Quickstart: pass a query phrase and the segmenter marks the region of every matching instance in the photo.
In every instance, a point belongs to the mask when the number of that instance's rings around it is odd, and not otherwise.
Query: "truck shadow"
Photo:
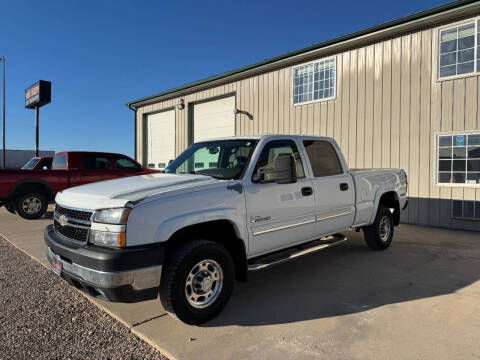
[[[362,312],[385,305],[415,300],[453,293],[479,280],[480,276],[480,237],[478,233],[463,231],[457,231],[405,225],[396,229],[394,241],[388,250],[379,252],[370,251],[364,243],[362,233],[348,232],[349,241],[336,247],[266,270],[249,274],[249,281],[244,284],[237,283],[231,299],[224,311],[215,319],[202,326],[209,327],[231,325],[248,326],[290,323]]]

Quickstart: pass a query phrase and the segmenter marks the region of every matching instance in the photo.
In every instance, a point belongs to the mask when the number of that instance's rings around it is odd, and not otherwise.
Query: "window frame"
[[[305,105],[320,102],[335,100],[337,95],[337,87],[338,71],[337,54],[332,56],[326,57],[318,59],[308,62],[296,65],[292,67],[291,76],[291,84],[290,88],[291,98],[291,104],[293,107]],[[330,59],[334,59],[335,67],[335,74],[333,94],[331,97],[302,102],[294,103],[294,98],[295,76],[295,70],[301,67],[310,65],[314,65],[322,61],[332,60]]]
[[[477,52],[480,47],[477,43],[478,41],[478,36],[480,29],[478,24],[480,20],[480,16],[478,17],[470,18],[443,26],[437,28],[436,41],[435,57],[434,64],[435,78],[437,82],[440,82],[458,79],[476,76],[480,75],[480,70],[477,66],[478,59],[480,60],[477,56]],[[440,77],[440,62],[441,58],[440,54],[441,42],[441,34],[442,32],[450,29],[457,28],[464,25],[472,24],[473,22],[474,26],[474,71],[469,73],[449,76],[444,77]]]
[[[439,161],[439,138],[440,136],[475,135],[480,134],[480,130],[465,130],[463,131],[437,132],[433,135],[434,137],[433,146],[434,144],[433,159],[434,164],[433,171],[433,184],[438,187],[451,188],[473,188],[480,189],[480,183],[438,183]],[[465,171],[465,175],[469,172]],[[466,162],[468,159],[466,157]]]

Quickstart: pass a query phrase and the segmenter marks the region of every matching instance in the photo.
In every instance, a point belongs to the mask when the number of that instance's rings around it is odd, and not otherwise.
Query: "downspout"
[[[137,152],[137,110],[138,110],[135,106],[131,105],[128,105],[128,108],[134,112],[134,158],[138,163]]]

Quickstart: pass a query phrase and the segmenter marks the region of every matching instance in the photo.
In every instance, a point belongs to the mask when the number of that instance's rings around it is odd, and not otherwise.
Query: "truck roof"
[[[287,138],[306,139],[316,139],[323,140],[327,139],[329,140],[333,139],[329,137],[324,137],[309,135],[282,134],[271,134],[265,133],[267,134],[255,135],[246,135],[229,137],[217,138],[209,139],[204,141],[210,141],[233,140],[247,140],[252,139],[250,140],[271,139],[275,139],[289,137]]]
[[[62,151],[57,153],[56,154],[56,155],[67,154],[91,154],[110,155],[119,155],[128,157],[130,156],[118,153],[104,152],[86,151]]]

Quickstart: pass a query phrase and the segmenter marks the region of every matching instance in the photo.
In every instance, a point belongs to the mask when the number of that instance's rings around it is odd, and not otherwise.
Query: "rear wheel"
[[[390,245],[393,237],[394,231],[394,220],[393,215],[389,209],[385,207],[380,206],[377,212],[375,220],[373,224],[363,228],[365,240],[368,246],[373,250],[383,250],[387,249]]]
[[[188,324],[198,324],[208,321],[220,313],[228,301],[232,292],[234,280],[234,270],[233,261],[230,255],[224,247],[214,242],[203,240],[193,240],[176,249],[170,258],[163,271],[160,289],[160,299],[167,312],[174,317]]]
[[[25,219],[38,219],[44,214],[47,209],[48,203],[46,196],[41,193],[37,192],[26,192],[16,197],[15,202],[15,209],[18,215]]]

